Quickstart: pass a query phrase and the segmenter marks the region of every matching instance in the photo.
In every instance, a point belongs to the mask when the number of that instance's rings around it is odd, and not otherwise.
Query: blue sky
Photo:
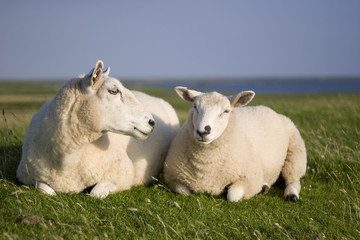
[[[106,66],[111,66],[111,75],[121,78],[221,77],[322,76],[360,76],[360,1],[307,0],[297,1],[289,0],[277,1],[219,1],[186,0],[178,1],[85,1],[81,0],[75,1],[21,1],[0,0],[0,79],[25,79],[70,78],[89,71],[98,59],[102,59]]]

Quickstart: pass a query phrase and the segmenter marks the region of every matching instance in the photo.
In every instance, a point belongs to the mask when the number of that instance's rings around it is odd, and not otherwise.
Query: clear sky
[[[161,1],[155,0],[102,1],[84,0],[70,1],[38,0],[0,0],[0,79],[32,78],[70,78],[90,70],[98,59],[102,59],[106,66],[111,66],[111,75],[118,77],[166,78],[171,77],[241,77],[286,76],[360,76],[360,1],[356,0],[337,1],[329,0],[274,0],[270,1],[194,0]]]

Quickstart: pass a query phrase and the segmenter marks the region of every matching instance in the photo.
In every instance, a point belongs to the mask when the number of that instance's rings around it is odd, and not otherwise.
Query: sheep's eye
[[[109,92],[109,93],[113,95],[116,95],[120,92],[119,89],[111,89],[107,91]]]
[[[230,113],[230,109],[229,111],[228,109],[223,112],[224,113]]]

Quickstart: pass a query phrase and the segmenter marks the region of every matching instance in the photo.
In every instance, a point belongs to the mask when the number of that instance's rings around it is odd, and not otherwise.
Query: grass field
[[[59,84],[39,83],[22,84],[0,83],[0,107],[2,111],[0,121],[0,239],[360,239],[360,94],[298,95],[294,96],[278,95],[257,95],[250,105],[266,105],[290,117],[298,127],[306,143],[308,154],[308,167],[306,176],[302,180],[302,189],[298,203],[283,201],[283,188],[279,186],[272,187],[267,195],[258,195],[251,199],[235,203],[227,202],[224,198],[198,194],[187,196],[182,196],[171,193],[165,185],[159,182],[149,186],[134,187],[130,190],[111,195],[102,200],[93,198],[86,194],[59,194],[55,196],[48,196],[40,193],[33,187],[22,186],[15,178],[16,167],[21,157],[21,147],[23,138],[31,117],[47,99],[51,98],[59,87]],[[174,91],[161,89],[141,89],[151,94],[164,98],[174,106],[182,123],[186,119],[188,110],[192,105],[179,100]]]

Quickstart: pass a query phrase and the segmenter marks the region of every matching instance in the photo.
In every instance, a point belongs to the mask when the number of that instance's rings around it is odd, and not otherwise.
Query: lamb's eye
[[[222,113],[218,116],[221,117],[225,114],[231,113],[230,112],[230,110],[226,109],[228,110],[226,110]]]
[[[116,95],[120,92],[119,89],[109,89],[108,92],[113,95]]]

